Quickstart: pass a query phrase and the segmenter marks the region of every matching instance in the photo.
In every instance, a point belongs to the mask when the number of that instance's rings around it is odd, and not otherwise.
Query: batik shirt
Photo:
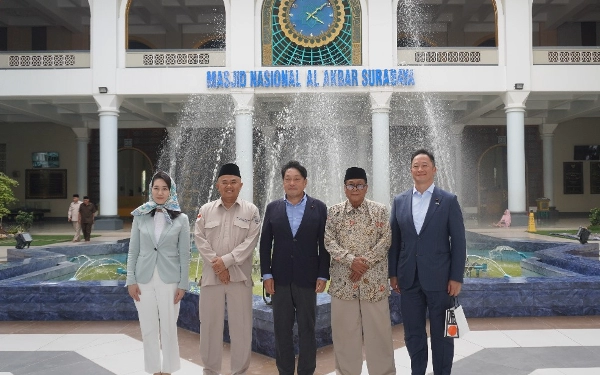
[[[391,235],[388,210],[384,205],[365,199],[359,207],[354,208],[348,200],[328,208],[328,215],[325,232],[325,247],[331,256],[329,293],[338,299],[347,300],[359,299],[371,302],[376,302],[388,297],[389,293],[388,274],[388,253],[391,242]],[[366,257],[369,268],[359,281],[353,283],[350,279],[351,269],[350,267],[355,257]]]

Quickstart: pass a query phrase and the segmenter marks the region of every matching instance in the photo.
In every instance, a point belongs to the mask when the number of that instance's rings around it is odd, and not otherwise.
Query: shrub
[[[18,225],[21,229],[21,230],[25,232],[29,230],[33,224],[34,218],[33,213],[23,211],[19,211],[19,212],[15,219]]]
[[[590,214],[589,218],[590,218],[591,225],[596,226],[600,225],[600,208],[594,208],[590,210]]]

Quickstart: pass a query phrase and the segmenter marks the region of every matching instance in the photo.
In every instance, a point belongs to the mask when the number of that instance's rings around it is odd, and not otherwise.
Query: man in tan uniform
[[[80,242],[81,226],[79,220],[79,206],[83,203],[79,201],[79,194],[73,194],[73,199],[69,206],[68,213],[68,222],[72,222],[75,233],[72,242]]]
[[[231,374],[245,374],[250,364],[252,332],[252,290],[253,282],[251,276],[253,253],[260,233],[260,218],[258,209],[255,205],[239,198],[239,193],[243,185],[238,166],[232,163],[221,166],[216,186],[222,198],[203,205],[199,211],[195,226],[195,242],[203,261],[199,307],[200,321],[200,350],[204,368],[203,375],[221,374],[225,301],[227,303],[228,320],[231,343]]]
[[[388,252],[391,242],[391,235],[388,210],[384,205],[365,199],[368,188],[366,170],[356,167],[351,167],[346,172],[344,180],[344,189],[347,200],[329,208],[325,231],[325,247],[331,256],[329,293],[331,297],[331,324],[335,357],[336,373],[343,375],[361,375],[363,338],[369,375],[396,375],[395,369],[388,298],[389,294],[388,279]]]

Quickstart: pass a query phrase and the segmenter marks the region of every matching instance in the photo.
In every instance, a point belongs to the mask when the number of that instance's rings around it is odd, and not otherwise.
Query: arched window
[[[88,1],[65,2],[59,1],[35,1],[28,5],[23,5],[27,2],[11,1],[0,1],[2,6],[0,13],[1,17],[0,24],[0,51],[90,51],[90,10]]]
[[[399,0],[397,11],[397,46],[410,48],[435,46],[444,47],[469,47],[478,45],[481,38],[490,34],[497,35],[497,21],[496,0],[476,0],[456,2],[431,2],[408,0]],[[496,45],[486,44],[481,46],[495,47]]]
[[[190,2],[184,1],[127,0],[127,43],[130,49],[160,49],[196,49],[199,42],[215,35],[225,35],[225,8],[223,3],[216,5],[217,1],[194,1]],[[139,43],[129,43],[133,40]]]
[[[553,2],[549,1],[533,3],[532,13],[533,17],[532,24],[532,40],[533,46],[550,46],[575,47],[600,46],[600,18],[599,14],[600,6],[598,1],[591,0],[577,2],[573,1],[561,2]]]

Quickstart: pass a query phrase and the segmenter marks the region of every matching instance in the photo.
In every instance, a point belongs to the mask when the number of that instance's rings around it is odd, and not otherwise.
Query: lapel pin
[[[438,205],[440,205],[439,198],[436,198],[435,200],[435,204]]]

